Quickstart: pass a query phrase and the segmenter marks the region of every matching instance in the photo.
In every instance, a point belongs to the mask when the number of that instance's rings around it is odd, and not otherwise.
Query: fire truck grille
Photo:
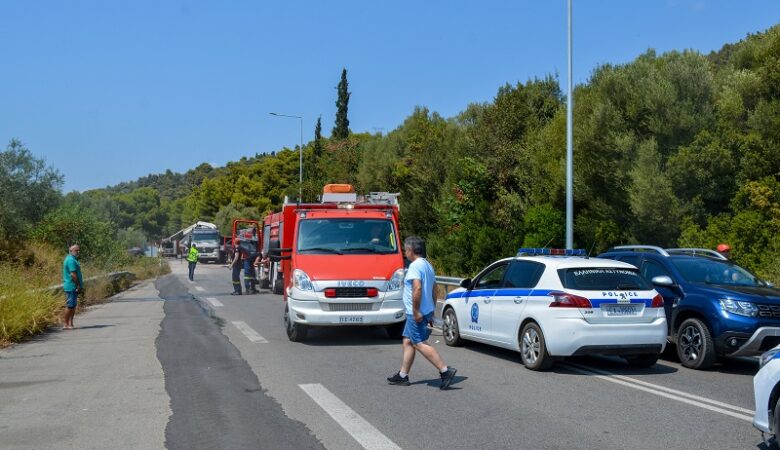
[[[367,297],[367,288],[359,287],[337,287],[336,290],[336,298],[363,298]]]
[[[340,312],[353,311],[371,311],[374,305],[370,303],[329,303],[329,311],[336,311]]]

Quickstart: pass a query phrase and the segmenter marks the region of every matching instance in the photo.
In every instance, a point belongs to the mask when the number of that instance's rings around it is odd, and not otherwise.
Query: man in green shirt
[[[189,280],[194,282],[194,272],[196,265],[198,261],[199,253],[196,247],[196,243],[192,243],[187,258],[189,269]]]
[[[84,291],[83,279],[78,258],[80,250],[79,245],[72,245],[69,249],[69,253],[65,258],[63,264],[63,289],[66,295],[66,309],[64,315],[64,329],[73,329],[73,319],[76,311],[78,295]]]

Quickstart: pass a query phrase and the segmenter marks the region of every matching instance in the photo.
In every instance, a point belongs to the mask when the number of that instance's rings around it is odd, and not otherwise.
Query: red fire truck
[[[384,326],[392,337],[399,338],[403,330],[405,315],[401,289],[404,273],[403,254],[398,232],[399,194],[374,193],[359,197],[351,185],[326,185],[321,203],[294,204],[285,202],[282,211],[265,217],[263,225],[263,253],[268,256],[268,277],[260,282],[269,285],[275,293],[283,294],[285,303],[284,321],[289,339],[293,341],[304,340],[310,327],[329,326]]]

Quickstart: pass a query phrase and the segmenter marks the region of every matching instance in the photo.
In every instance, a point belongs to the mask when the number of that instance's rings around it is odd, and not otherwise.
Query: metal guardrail
[[[435,278],[437,284],[448,286],[452,286],[459,287],[461,282],[464,278],[445,276],[436,276]]]
[[[121,271],[119,272],[113,272],[106,274],[95,276],[89,277],[83,280],[85,287],[89,283],[102,279],[106,278],[113,283],[121,280],[128,277],[131,281],[135,278],[135,274],[131,272],[127,271]],[[56,292],[63,289],[63,284],[59,284],[40,289],[46,291],[51,290]]]

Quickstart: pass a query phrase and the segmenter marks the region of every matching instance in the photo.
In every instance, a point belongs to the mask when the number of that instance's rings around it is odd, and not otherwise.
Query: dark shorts
[[[409,338],[412,344],[418,344],[426,341],[429,337],[431,332],[428,326],[429,322],[431,322],[433,318],[433,313],[426,314],[422,321],[418,323],[415,321],[413,315],[407,314],[406,324],[402,336]]]
[[[77,291],[65,291],[66,295],[66,304],[67,308],[71,309],[76,308],[77,304],[78,295]]]

